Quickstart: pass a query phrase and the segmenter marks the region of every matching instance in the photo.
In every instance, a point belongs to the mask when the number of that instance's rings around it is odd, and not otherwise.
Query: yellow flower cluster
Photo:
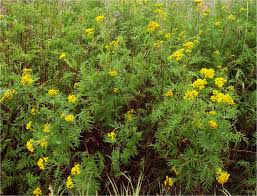
[[[194,0],[194,3],[197,4],[201,4],[202,2],[202,0]]]
[[[171,33],[165,33],[164,36],[165,39],[170,39],[172,35]]]
[[[76,164],[73,168],[72,166],[71,173],[73,176],[81,174],[80,173],[80,164]]]
[[[67,97],[68,101],[68,102],[73,103],[75,103],[77,101],[77,97],[74,95],[70,95]]]
[[[33,83],[33,80],[31,76],[32,69],[30,69],[24,68],[22,72],[23,72],[22,75],[21,80],[21,84],[24,85],[29,85]]]
[[[107,45],[104,47],[107,49],[114,49],[118,47],[120,42],[120,41],[118,38],[112,41]]]
[[[183,46],[186,51],[186,52],[190,53],[193,48],[194,48],[195,44],[192,42],[186,42]]]
[[[199,94],[198,91],[194,90],[190,91],[187,91],[184,96],[184,99],[191,100],[195,99],[198,95]]]
[[[201,74],[204,75],[205,78],[214,78],[215,73],[214,69],[212,69],[202,68],[200,71]]]
[[[224,84],[225,84],[227,80],[222,77],[219,77],[214,79],[215,85],[216,85],[220,88],[222,88]]]
[[[163,43],[164,42],[159,40],[155,42],[154,45],[155,48],[160,48],[162,45]]]
[[[110,141],[114,141],[116,139],[116,135],[114,131],[111,132],[106,135],[112,140]]]
[[[33,145],[34,141],[35,140],[31,139],[30,140],[26,142],[26,146],[27,148],[30,152],[34,152],[34,146]]]
[[[67,115],[64,117],[65,121],[69,122],[73,122],[74,120],[74,115],[70,114],[68,115]]]
[[[203,16],[209,16],[210,12],[210,9],[204,9],[203,11],[203,13],[204,11]]]
[[[152,21],[148,23],[150,24],[147,25],[147,31],[152,32],[159,28],[161,26],[156,22]]]
[[[37,113],[37,109],[34,107],[33,106],[30,112],[33,116],[34,115]]]
[[[132,120],[132,114],[134,113],[134,109],[129,109],[131,110],[127,111],[127,120],[130,121]]]
[[[118,75],[118,72],[117,71],[113,69],[109,69],[108,74],[113,77]]]
[[[68,189],[72,189],[74,185],[73,186],[73,182],[71,176],[68,176],[66,182],[66,186]]]
[[[222,171],[222,169],[218,168],[220,169],[217,169],[216,175],[217,173],[216,181],[217,179],[218,183],[224,185],[224,182],[225,184],[228,180],[230,175],[228,172]]]
[[[180,49],[178,50],[171,54],[173,55],[169,56],[169,59],[176,59],[176,61],[180,61],[184,55],[184,53],[183,55],[184,49]]]
[[[117,88],[113,88],[113,93],[117,94],[119,91],[119,89]]]
[[[3,102],[11,100],[13,98],[13,94],[17,91],[13,90],[7,90],[3,95],[1,99],[0,98],[0,103],[4,103]]]
[[[51,124],[48,123],[44,124],[43,132],[45,133],[49,133],[50,131],[50,125]]]
[[[167,13],[161,9],[157,9],[153,12],[159,15],[159,17],[165,20],[167,15]]]
[[[33,194],[37,196],[38,196],[42,194],[42,190],[38,187],[37,188],[33,190]]]
[[[48,160],[48,157],[42,157],[44,158],[40,158],[37,163],[37,164],[39,168],[39,169],[44,170],[45,170],[45,164]]]
[[[222,23],[223,22],[217,21],[214,23],[215,28],[216,27],[220,27],[220,26]]]
[[[207,112],[211,115],[216,115],[218,113],[214,110]]]
[[[27,131],[28,130],[32,128],[32,121],[29,121],[26,126]]]
[[[59,59],[61,59],[59,60],[66,59],[66,54],[67,53],[63,52],[59,55]]]
[[[105,18],[105,16],[101,15],[95,17],[96,22],[100,22],[104,20]]]
[[[90,36],[94,34],[94,28],[88,28],[84,30],[84,34],[87,36]]]
[[[230,14],[227,18],[228,20],[232,21],[236,20],[236,17],[234,15]]]
[[[208,84],[207,83],[206,79],[197,79],[197,80],[193,82],[192,86],[195,88],[197,88],[201,90],[206,87],[204,86]]]
[[[48,143],[47,140],[43,139],[44,140],[40,140],[40,145],[42,148],[47,147]]]
[[[59,90],[55,89],[49,89],[48,91],[48,95],[51,96],[56,96],[59,92]]]
[[[210,127],[214,129],[218,128],[218,125],[216,121],[212,120],[211,119],[208,123]]]
[[[176,175],[177,176],[180,174],[178,170],[173,166],[171,169],[171,171],[173,171]]]
[[[167,176],[166,177],[166,178],[164,182],[164,185],[167,186],[172,187],[174,183],[174,181],[171,177]]]
[[[229,105],[234,105],[235,103],[232,97],[228,94],[224,94],[216,90],[215,91],[214,89],[213,94],[210,98],[210,100],[214,102],[221,103],[221,102],[225,103]]]
[[[166,97],[172,97],[173,95],[173,94],[172,90],[168,90],[165,94]]]

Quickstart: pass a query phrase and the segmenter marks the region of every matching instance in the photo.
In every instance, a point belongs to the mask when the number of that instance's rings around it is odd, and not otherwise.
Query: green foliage
[[[251,160],[236,160],[234,168],[230,167],[231,151],[239,149],[246,144],[250,152],[256,144],[256,135],[254,131],[256,112],[256,27],[256,6],[253,0],[228,2],[220,2],[198,4],[192,0],[186,3],[182,1],[157,3],[153,1],[138,0],[134,1],[105,2],[97,0],[77,1],[37,0],[39,1],[2,1],[7,11],[0,16],[0,58],[1,78],[0,82],[1,132],[1,194],[24,194],[31,195],[39,187],[43,194],[58,195],[88,195],[107,194],[111,185],[115,194],[120,194],[119,187],[124,194],[148,193],[149,185],[145,185],[140,176],[157,176],[142,170],[141,160],[163,160],[166,165],[159,164],[155,170],[161,175],[156,179],[147,179],[153,182],[165,180],[165,176],[172,176],[172,185],[161,186],[166,194],[208,194],[215,186],[218,167],[230,172],[230,179],[223,186],[234,184],[238,187],[230,190],[234,193],[251,194],[255,192],[253,176],[255,169]],[[237,167],[244,170],[243,185],[232,173]],[[117,180],[127,178],[133,190],[132,191]],[[203,67],[213,71],[213,77],[203,72]],[[138,185],[135,191],[132,184],[138,175]],[[132,172],[134,177],[128,178],[123,172]],[[145,158],[153,151],[152,157]],[[159,185],[155,185],[155,190],[160,189]],[[123,185],[117,187],[116,182]]]

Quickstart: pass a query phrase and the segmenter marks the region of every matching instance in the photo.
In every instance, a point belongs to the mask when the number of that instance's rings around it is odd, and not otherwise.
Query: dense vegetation
[[[144,0],[110,1],[105,2],[100,0],[74,1],[41,0],[29,1],[6,1],[2,2],[0,21],[0,53],[1,79],[0,94],[1,120],[1,194],[52,195],[85,195],[106,194],[125,195],[152,194],[171,195],[188,194],[245,194],[256,195],[255,159],[256,137],[255,127],[256,113],[256,4],[253,0],[237,1],[206,1],[198,0],[157,2]]]

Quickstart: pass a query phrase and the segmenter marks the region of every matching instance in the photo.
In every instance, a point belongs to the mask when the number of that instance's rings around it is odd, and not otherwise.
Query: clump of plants
[[[236,2],[232,4],[225,2],[210,2],[199,0],[185,1],[130,1],[108,2],[92,0],[88,1],[22,1],[13,2],[2,1],[6,11],[0,15],[0,46],[1,84],[0,88],[1,126],[1,193],[6,194],[62,195],[131,194],[211,194],[215,193],[232,194],[254,194],[256,190],[254,177],[255,169],[253,124],[255,112],[254,104],[256,95],[255,66],[256,34],[255,30],[256,6],[252,0]]]

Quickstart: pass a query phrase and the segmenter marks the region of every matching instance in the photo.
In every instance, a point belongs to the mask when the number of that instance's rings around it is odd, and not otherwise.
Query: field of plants
[[[165,0],[161,1],[139,0],[1,0],[0,5],[0,54],[1,78],[0,82],[1,134],[1,195],[189,195],[256,195],[256,109],[256,0],[187,0],[182,1]]]

